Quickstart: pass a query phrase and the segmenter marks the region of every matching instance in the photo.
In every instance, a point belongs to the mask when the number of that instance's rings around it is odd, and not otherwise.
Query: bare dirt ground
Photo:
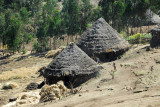
[[[151,49],[150,51],[146,51],[146,47],[150,45],[134,45],[130,50],[123,55],[121,59],[112,62],[99,64],[105,68],[101,72],[100,70],[100,75],[92,79],[81,85],[82,89],[79,93],[66,97],[62,98],[62,100],[54,101],[45,103],[39,103],[31,107],[54,107],[52,106],[59,107],[100,107],[160,107],[159,97],[160,99],[160,49]],[[34,66],[41,67],[49,64],[52,59],[47,59],[42,56],[33,56],[28,55],[28,56],[21,60],[16,61],[15,59],[19,58],[21,56],[1,60],[0,67],[2,71],[9,70],[22,67],[32,67]],[[44,78],[37,78],[38,74],[34,73],[30,77],[22,79],[18,79],[8,80],[9,81],[14,81],[21,86],[19,89],[7,90],[0,90],[0,106],[7,103],[8,99],[18,92],[22,92],[25,88],[30,82],[35,82],[40,83]],[[117,67],[117,71],[115,73],[115,79],[112,80],[109,71],[113,70],[113,66],[111,65],[115,62]],[[8,63],[1,64],[2,63],[9,60]],[[0,81],[3,83],[7,81]]]

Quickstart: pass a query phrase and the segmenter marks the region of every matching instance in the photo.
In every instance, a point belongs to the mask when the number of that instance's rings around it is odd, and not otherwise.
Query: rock
[[[150,51],[151,50],[150,47],[146,47],[146,51]]]
[[[9,83],[5,83],[2,87],[2,89],[6,89],[4,90],[8,89],[12,89],[19,88],[19,85],[17,83],[13,82],[7,82]]]
[[[99,82],[103,82],[101,83],[106,82],[107,82],[111,80],[112,79],[103,79]]]
[[[97,88],[100,88],[100,86],[97,86]]]
[[[23,95],[22,94],[21,99],[27,99],[27,95]]]
[[[158,64],[160,64],[160,57],[159,57],[155,59],[155,62]]]
[[[13,97],[9,99],[9,102],[12,102],[17,100],[17,97]]]
[[[123,89],[127,91],[129,91],[133,90],[133,88],[129,86],[124,85],[126,86],[123,88]]]
[[[143,71],[133,72],[135,75],[136,76],[141,76],[146,75],[150,72],[145,71],[141,70]]]
[[[31,78],[37,78],[35,76],[31,76]]]
[[[26,88],[28,90],[36,90],[38,88],[39,84],[37,83],[33,83],[33,82],[29,84]]]
[[[115,89],[112,88],[108,88],[108,90],[112,90],[111,91]]]
[[[137,66],[135,64],[131,63],[122,63],[121,66],[128,67],[137,68]]]
[[[132,92],[135,93],[140,93],[146,91],[148,91],[149,87],[139,87],[141,88],[137,88]]]

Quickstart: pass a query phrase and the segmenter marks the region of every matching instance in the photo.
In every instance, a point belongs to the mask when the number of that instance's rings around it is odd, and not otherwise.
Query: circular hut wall
[[[151,38],[150,44],[152,48],[159,47],[160,45],[160,28],[159,30],[157,29],[158,30],[153,30],[151,31],[152,35],[152,40]]]
[[[106,52],[100,53],[95,53],[94,56],[90,56],[93,57],[94,60],[97,61],[95,57],[98,57],[101,62],[108,62],[116,60],[121,58],[121,55],[125,53],[125,50],[119,50],[121,51],[113,52],[114,51],[107,53]]]
[[[70,84],[71,86],[72,84],[74,89],[75,88],[79,86],[87,81],[92,78],[96,77],[97,73],[96,71],[95,73],[94,73],[87,75],[82,74],[73,76],[67,76],[55,77],[57,76],[54,77],[46,78],[48,84],[54,84],[61,80],[62,80],[67,88],[71,88]]]

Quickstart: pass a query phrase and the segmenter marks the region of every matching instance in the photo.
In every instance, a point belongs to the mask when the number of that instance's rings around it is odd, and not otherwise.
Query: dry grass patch
[[[14,79],[18,79],[30,77],[32,75],[36,73],[39,68],[40,67],[33,67],[25,68],[27,67],[22,67],[22,68],[11,70],[13,71],[6,71],[1,73],[0,76],[0,81],[4,81]]]

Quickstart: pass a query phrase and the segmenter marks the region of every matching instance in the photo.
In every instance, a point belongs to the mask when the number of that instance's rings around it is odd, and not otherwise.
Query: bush
[[[50,47],[46,47],[45,51],[48,51],[52,49]]]
[[[37,52],[41,52],[41,48],[39,43],[36,41],[35,41],[33,46],[33,50],[35,50]]]
[[[29,44],[29,42],[33,40],[33,36],[31,35],[27,35],[26,39],[27,39],[26,43]]]
[[[129,36],[130,37],[126,38],[131,44],[137,44],[144,43],[148,43],[152,37],[151,34],[143,34],[137,33],[137,34]]]
[[[26,54],[27,50],[25,48],[22,50],[22,54]]]
[[[127,37],[127,33],[125,31],[121,31],[120,34],[122,38],[126,38]]]

